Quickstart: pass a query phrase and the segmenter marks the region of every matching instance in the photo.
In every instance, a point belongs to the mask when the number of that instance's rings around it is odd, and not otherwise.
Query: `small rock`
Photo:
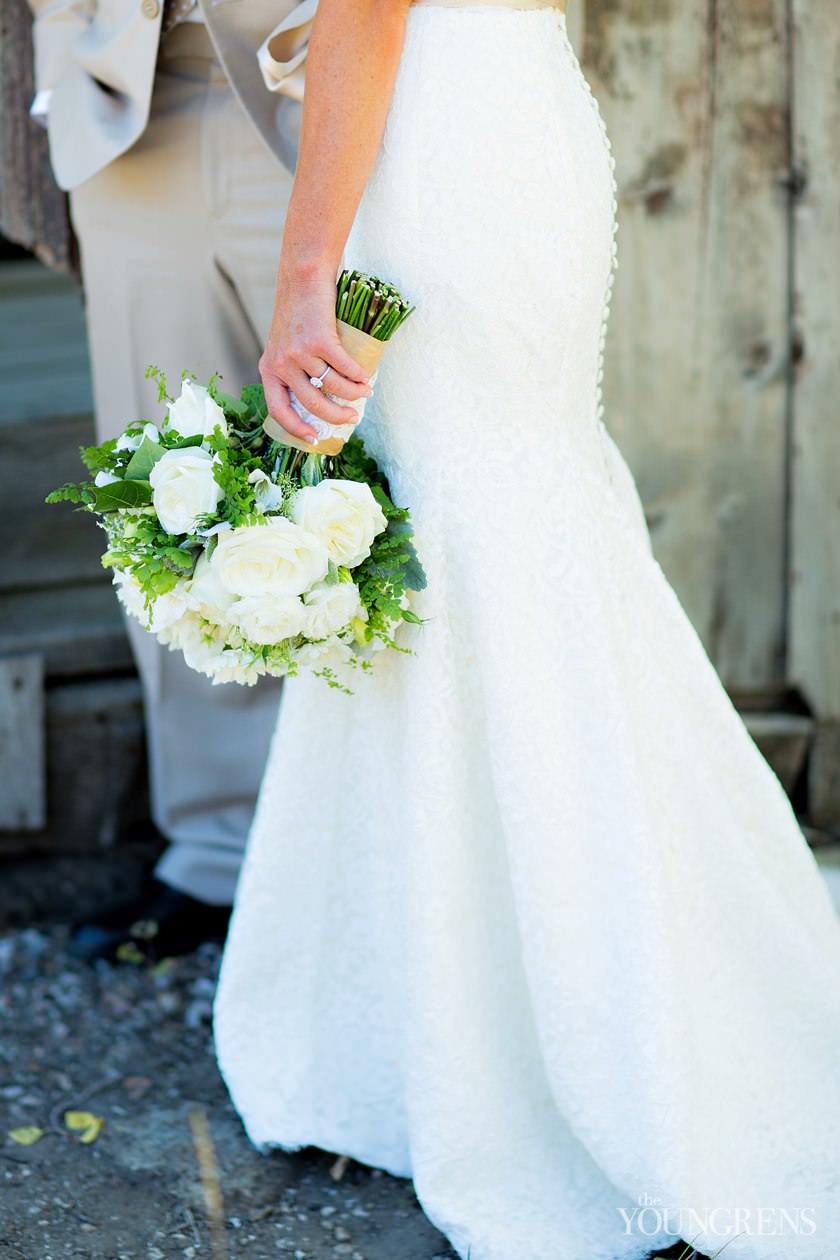
[[[96,1232],[97,1226],[91,1223],[84,1223],[80,1226],[81,1232],[87,1233],[91,1233]]]
[[[338,1224],[335,1228],[334,1235],[337,1240],[343,1242],[348,1241],[351,1237],[350,1231]]]

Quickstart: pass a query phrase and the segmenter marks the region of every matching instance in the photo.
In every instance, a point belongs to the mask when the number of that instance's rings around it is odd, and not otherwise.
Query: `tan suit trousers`
[[[176,389],[183,368],[206,380],[218,370],[229,393],[258,378],[257,361],[270,320],[276,264],[292,178],[269,152],[235,99],[202,25],[177,25],[161,44],[149,125],[138,144],[71,193],[71,212],[81,246],[99,440],[116,435],[130,419],[162,417],[154,382],[144,380],[145,367],[152,362],[163,369]],[[253,688],[226,685],[214,687],[132,622],[128,628],[145,692],[153,818],[171,844],[156,867],[157,876],[178,889],[217,905],[231,902],[277,711],[280,685],[270,679]]]

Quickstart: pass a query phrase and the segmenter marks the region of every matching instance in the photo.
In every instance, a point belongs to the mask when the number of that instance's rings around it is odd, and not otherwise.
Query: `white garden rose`
[[[228,428],[226,418],[223,410],[211,396],[206,388],[189,380],[184,380],[180,397],[168,404],[167,426],[175,430],[183,438],[210,436],[218,426],[224,436],[228,434]]]
[[[226,588],[238,596],[298,596],[325,577],[329,566],[329,559],[326,548],[315,536],[283,517],[271,516],[264,524],[236,528],[221,535],[212,557],[211,564]]]
[[[175,535],[194,532],[200,515],[214,512],[223,496],[222,488],[214,478],[212,454],[202,449],[194,447],[167,451],[152,468],[149,478],[153,489],[153,504],[161,524],[166,532]]]
[[[145,438],[156,443],[160,443],[160,434],[156,426],[150,422],[146,422],[142,428],[124,432],[117,440],[115,450],[120,451],[135,451],[142,443]]]
[[[282,506],[284,497],[282,489],[274,483],[262,469],[253,469],[248,478],[248,482],[253,485],[257,510],[264,513],[278,511]]]
[[[304,632],[306,625],[306,611],[299,597],[286,595],[255,595],[237,599],[230,609],[230,619],[239,629],[244,638],[259,645],[274,645]]]
[[[363,611],[357,586],[351,582],[338,582],[331,585],[320,583],[315,586],[304,596],[305,618],[304,631],[309,638],[317,640],[325,639],[345,627]]]
[[[388,525],[385,516],[367,484],[340,479],[326,479],[314,486],[307,486],[298,491],[292,503],[291,514],[295,522],[322,540],[334,563],[352,568],[359,564],[369,555],[373,539]]]
[[[205,551],[199,557],[192,577],[186,586],[185,596],[188,606],[202,617],[216,624],[225,624],[228,620],[228,612],[235,597],[223,584]]]
[[[95,487],[103,487],[117,482],[121,479],[114,474],[105,470],[101,470],[95,474],[94,483]]]

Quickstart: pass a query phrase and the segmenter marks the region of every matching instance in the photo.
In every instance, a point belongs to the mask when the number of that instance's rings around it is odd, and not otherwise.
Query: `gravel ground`
[[[454,1253],[420,1210],[411,1183],[317,1149],[260,1155],[250,1144],[229,1101],[213,1057],[209,1018],[220,949],[208,945],[192,956],[150,966],[85,966],[63,954],[64,927],[7,931],[0,938],[0,1256],[4,1260],[191,1260],[276,1259],[324,1260],[453,1260]],[[88,1129],[69,1130],[66,1112],[89,1112]],[[14,1141],[10,1131],[43,1130],[30,1146]],[[211,1137],[202,1140],[203,1121]]]

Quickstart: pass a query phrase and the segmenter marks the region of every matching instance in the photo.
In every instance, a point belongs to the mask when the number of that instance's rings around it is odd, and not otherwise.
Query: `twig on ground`
[[[214,1260],[226,1260],[224,1206],[218,1163],[205,1108],[195,1105],[188,1113],[198,1164],[210,1231],[211,1248]]]

